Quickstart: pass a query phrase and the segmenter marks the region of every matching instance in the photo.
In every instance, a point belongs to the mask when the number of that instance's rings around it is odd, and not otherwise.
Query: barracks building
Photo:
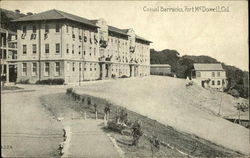
[[[32,84],[39,80],[54,79],[64,79],[66,83],[74,83],[89,80],[108,79],[112,78],[146,76],[150,74],[150,50],[149,46],[151,42],[135,34],[134,29],[121,29],[108,25],[104,19],[90,20],[61,11],[53,9],[51,10],[13,20],[13,22],[18,23],[20,26],[17,31],[17,82],[23,80],[29,80]]]

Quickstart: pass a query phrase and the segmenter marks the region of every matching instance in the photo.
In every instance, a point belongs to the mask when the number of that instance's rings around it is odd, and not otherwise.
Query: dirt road
[[[60,157],[58,149],[58,145],[63,141],[63,129],[66,124],[71,127],[71,138],[67,155],[67,157],[120,157],[108,136],[106,134],[101,128],[103,126],[100,121],[92,120],[72,120],[71,116],[78,116],[77,112],[69,108],[65,108],[62,115],[65,118],[61,121],[58,121],[40,102],[40,97],[44,95],[53,94],[61,92],[65,93],[67,87],[51,86],[44,87],[38,86],[21,86],[27,91],[15,93],[9,92],[2,95],[1,117],[2,129],[1,137],[2,139],[2,155],[6,157]],[[36,91],[29,91],[34,90]]]
[[[67,153],[65,153],[64,157],[82,157],[101,158],[99,157],[106,158],[119,158],[120,156],[117,151],[112,142],[105,132],[101,129],[104,125],[102,120],[95,120],[91,119],[89,120],[70,120],[72,121],[66,123],[69,128],[70,126],[70,134],[71,135],[66,138],[70,137],[69,146],[68,150],[67,148]]]
[[[62,124],[53,119],[44,108],[40,105],[39,96],[42,94],[38,91],[34,91],[32,92],[28,92],[10,93],[2,94],[1,115],[1,126],[2,134],[1,132],[2,144],[2,155],[10,157],[47,157],[58,156],[57,151],[58,144],[62,141]]]

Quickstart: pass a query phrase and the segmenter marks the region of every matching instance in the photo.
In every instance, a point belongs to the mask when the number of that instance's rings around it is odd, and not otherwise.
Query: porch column
[[[137,66],[134,66],[134,76],[137,77]]]
[[[6,83],[9,83],[9,63],[6,63]]]
[[[100,66],[102,66],[102,79],[105,79],[106,73],[106,64],[104,63]]]
[[[131,77],[134,77],[134,65],[131,65]]]
[[[108,67],[108,78],[110,79],[112,76],[112,64],[109,64]]]

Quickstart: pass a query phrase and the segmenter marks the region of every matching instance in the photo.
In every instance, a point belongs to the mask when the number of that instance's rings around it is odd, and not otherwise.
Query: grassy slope
[[[197,137],[186,133],[180,133],[170,126],[166,126],[154,120],[148,118],[137,113],[128,110],[128,119],[133,121],[137,119],[142,120],[143,132],[148,135],[154,135],[158,137],[162,140],[183,151],[194,156],[204,157],[233,156],[240,156],[240,154],[216,145],[203,139]],[[70,96],[62,93],[58,94],[42,96],[41,101],[46,108],[50,111],[52,115],[57,116],[61,116],[70,115],[70,111],[73,110],[78,111],[82,117],[85,110],[89,118],[95,118],[94,110],[94,106],[87,106],[87,98],[91,97],[92,104],[97,103],[98,117],[102,119],[104,115],[103,112],[104,107],[107,101],[99,98],[87,95],[83,95],[84,102],[75,100]],[[124,143],[119,143],[121,141],[131,141],[131,137],[123,136],[117,133],[109,131],[118,142],[118,144],[124,152],[125,150],[126,157],[147,157],[151,156],[151,146],[149,142],[143,137],[140,142],[138,147],[133,147],[122,144]],[[154,156],[161,157],[181,157],[185,156],[175,150],[165,147],[161,146],[160,151],[156,152]],[[114,118],[116,110],[120,106],[112,104],[111,109],[111,118]]]
[[[180,131],[196,135],[207,140],[234,150],[242,152],[246,154],[249,152],[249,131],[245,128],[225,120],[215,115],[218,113],[218,105],[222,97],[222,107],[221,114],[226,115],[232,112],[235,104],[234,99],[230,96],[225,94],[212,92],[201,88],[197,86],[194,86],[187,89],[185,86],[186,81],[185,80],[156,76],[152,76],[144,79],[127,79],[115,81],[101,82],[97,82],[94,84],[88,84],[76,90],[83,94],[87,94],[99,97],[104,98],[118,105],[125,107],[130,110],[149,117],[158,121],[163,124],[171,126]]]

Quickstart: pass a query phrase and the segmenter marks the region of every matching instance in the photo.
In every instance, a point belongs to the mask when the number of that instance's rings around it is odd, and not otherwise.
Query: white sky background
[[[88,1],[1,1],[1,8],[12,10],[18,9],[23,13],[32,12],[37,13],[51,9],[57,9],[89,19],[95,19],[104,18],[108,24],[120,28],[133,28],[137,34],[153,42],[150,47],[157,50],[168,49],[172,49],[176,50],[182,55],[207,55],[213,57],[222,62],[239,67],[244,70],[248,70],[248,13],[247,15],[248,6],[247,1],[178,1],[168,1],[162,2],[150,1],[115,1],[96,1],[92,2]],[[230,12],[219,13],[213,12],[187,12],[183,13],[179,12],[146,12],[142,10],[144,6],[151,8],[159,6],[175,8],[177,7],[181,8],[186,6],[190,7],[201,6],[211,7],[220,6],[229,6]]]

